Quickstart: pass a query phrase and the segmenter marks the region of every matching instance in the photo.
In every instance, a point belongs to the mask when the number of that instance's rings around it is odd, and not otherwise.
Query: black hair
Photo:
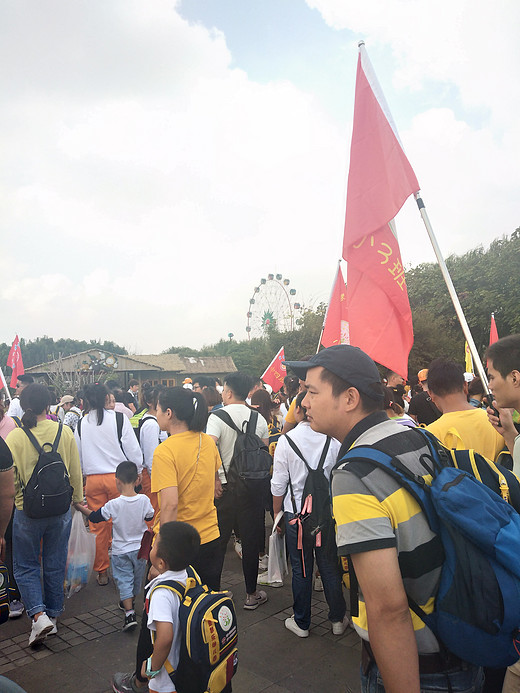
[[[284,377],[284,387],[286,394],[290,402],[297,395],[299,388],[299,378],[294,375],[289,375]]]
[[[196,560],[200,549],[200,536],[197,530],[191,525],[187,523],[178,521],[171,521],[161,525],[158,539],[157,556],[165,561],[169,570],[178,571],[185,569]]]
[[[115,390],[120,388],[120,383],[116,380],[110,379],[105,382],[105,385],[107,389],[111,392]]]
[[[202,389],[210,387],[215,387],[215,378],[214,378],[207,376],[201,376],[193,378],[193,384],[198,383],[201,388]]]
[[[129,388],[135,386],[135,385],[139,386],[139,381],[135,379],[131,379],[128,384]]]
[[[18,376],[17,377],[17,381],[24,383],[30,384],[34,383],[34,379],[31,375],[27,374],[22,374]]]
[[[470,396],[484,394],[485,392],[483,384],[479,377],[475,377],[468,385],[468,393]]]
[[[150,406],[154,409],[158,408],[157,407],[159,395],[162,390],[167,389],[161,384],[153,386],[149,383],[148,383],[146,388],[143,387],[143,404],[146,406]]]
[[[195,432],[203,432],[207,422],[208,414],[206,402],[202,394],[183,387],[176,387],[172,388],[165,388],[159,392],[158,403],[163,411],[171,409],[179,420],[187,423],[189,430]]]
[[[138,471],[137,467],[135,463],[127,460],[120,463],[117,467],[115,473],[115,477],[125,484],[136,483],[138,476]]]
[[[368,414],[383,409],[383,386],[381,382],[374,382],[369,385],[370,389],[375,393],[373,398],[360,390],[356,386],[349,383],[325,368],[323,368],[320,374],[321,381],[330,384],[332,389],[332,393],[335,398],[339,397],[344,391],[350,388],[354,388],[358,391],[360,398],[361,406],[364,412]]]
[[[307,393],[306,391],[302,391],[297,394],[296,397],[295,405],[295,409],[302,409],[304,413],[304,420],[307,421],[307,413],[306,409],[303,405],[302,403]]]
[[[440,397],[461,392],[464,387],[464,371],[462,366],[447,358],[440,357],[434,360],[428,367],[428,390]]]
[[[102,425],[107,396],[109,393],[106,386],[98,383],[98,384],[89,385],[85,389],[85,398],[88,403],[89,411],[96,410],[97,412],[97,425]]]
[[[225,376],[224,383],[233,393],[236,399],[241,401],[245,401],[252,387],[253,379],[248,374],[238,371],[237,372],[231,373]]]
[[[499,372],[503,379],[514,370],[520,371],[520,334],[513,334],[500,339],[496,342],[489,346],[486,352],[486,359],[491,360],[493,368]]]
[[[384,400],[383,409],[392,409],[397,415],[402,415],[404,411],[399,403],[395,402],[394,397],[394,389],[387,387],[383,387]]]
[[[112,393],[114,395],[115,401],[121,403],[125,403],[124,396],[124,394],[122,390],[118,388],[113,390]]]
[[[22,419],[22,424],[28,428],[34,428],[37,423],[37,416],[45,412],[50,405],[51,401],[51,396],[47,387],[36,383],[32,383],[23,389],[20,395],[20,404],[24,412]]]

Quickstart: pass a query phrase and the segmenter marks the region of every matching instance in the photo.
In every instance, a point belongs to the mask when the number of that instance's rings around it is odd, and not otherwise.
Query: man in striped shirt
[[[483,683],[482,670],[445,653],[441,656],[435,636],[408,607],[408,595],[428,613],[433,610],[443,558],[442,546],[439,539],[430,529],[426,518],[415,499],[390,476],[369,462],[354,458],[333,472],[332,493],[339,556],[350,555],[359,584],[359,616],[352,620],[363,643],[361,681],[363,693],[416,693],[428,691],[460,691],[480,693]],[[307,394],[303,402],[312,428],[343,441],[338,460],[351,448],[360,445],[373,445],[397,457],[415,473],[425,474],[419,458],[428,449],[417,433],[390,420],[382,410],[383,394],[378,370],[373,361],[357,347],[338,345],[321,351],[306,362],[285,362],[299,377],[305,380]]]

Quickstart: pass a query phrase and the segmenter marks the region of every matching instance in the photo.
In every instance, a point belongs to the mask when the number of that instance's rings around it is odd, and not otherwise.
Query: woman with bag
[[[22,599],[32,623],[29,645],[34,645],[44,640],[46,636],[57,632],[57,618],[63,610],[64,596],[63,588],[71,523],[70,502],[79,503],[83,500],[82,475],[77,447],[71,429],[46,418],[51,397],[48,388],[39,384],[30,384],[21,392],[20,403],[25,413],[22,418],[23,428],[17,428],[9,434],[6,441],[13,456],[16,479],[15,511],[13,525],[14,574]],[[41,464],[44,454],[52,447],[55,452],[55,469],[58,470],[59,502],[54,505],[52,500],[46,503],[43,495],[35,512],[34,498],[28,494],[32,489],[31,477],[36,466]],[[65,466],[66,474],[61,473],[60,464]],[[55,477],[48,477],[53,484]]]
[[[79,451],[83,473],[86,477],[85,494],[88,506],[93,511],[97,510],[110,500],[120,496],[116,486],[115,471],[119,463],[128,460],[135,463],[140,474],[142,469],[142,453],[128,418],[122,414],[108,409],[109,395],[107,388],[100,383],[85,388],[85,398],[89,411],[78,423],[74,434]],[[90,523],[90,531],[96,535],[96,556],[93,569],[97,572],[97,581],[100,586],[108,585],[108,568],[110,563],[108,554],[112,533],[112,521],[96,524]]]

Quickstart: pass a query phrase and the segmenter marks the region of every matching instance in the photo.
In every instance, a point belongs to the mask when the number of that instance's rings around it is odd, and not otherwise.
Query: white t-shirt
[[[117,555],[124,554],[139,550],[144,532],[147,528],[146,521],[153,520],[154,510],[148,497],[144,494],[137,494],[133,496],[120,496],[107,502],[100,510],[105,520],[113,519],[112,554]]]
[[[147,625],[150,631],[157,631],[156,622],[167,622],[173,624],[173,639],[171,648],[167,658],[173,669],[177,667],[179,659],[181,639],[179,620],[179,611],[180,601],[178,595],[168,588],[157,588],[150,599]],[[163,665],[158,675],[151,680],[151,687],[160,693],[169,693],[174,692],[175,688],[166,670]],[[186,585],[187,575],[186,569],[181,571],[166,571],[155,578],[145,586],[146,592],[157,584],[169,580],[174,580]]]
[[[140,445],[143,455],[143,461],[144,465],[151,475],[153,454],[157,446],[162,442],[167,439],[168,435],[165,431],[161,431],[155,416],[146,413],[143,417],[143,419],[147,419],[142,423],[140,431]]]
[[[85,475],[114,473],[119,463],[126,460],[135,462],[139,473],[142,469],[142,453],[138,442],[128,418],[123,415],[123,423],[121,441],[120,445],[117,432],[116,412],[112,410],[104,410],[102,425],[97,426],[97,411],[93,410],[83,417],[81,421],[81,438],[77,426],[74,434],[79,450],[83,473]]]
[[[222,461],[222,466],[219,470],[219,476],[222,483],[228,483],[223,468],[227,474],[233,454],[237,434],[235,430],[230,427],[214,414],[209,415],[206,431],[207,434],[215,437]],[[245,431],[245,425],[243,428],[243,422],[248,421],[252,412],[245,404],[230,404],[225,406],[222,410],[228,413],[238,429]],[[260,438],[265,440],[269,439],[268,425],[265,419],[262,415],[258,414],[256,433]]]
[[[21,407],[19,398],[17,397],[12,399],[8,409],[7,414],[12,417],[15,416],[21,419],[24,415],[24,411]]]
[[[284,496],[289,486],[289,473],[293,489],[297,511],[301,511],[302,495],[308,472],[304,463],[287,442],[286,435],[282,435],[278,441],[274,455],[273,476],[271,482],[271,491],[274,496]],[[326,439],[326,435],[314,431],[308,422],[302,421],[288,434],[301,452],[310,468],[317,469]],[[332,437],[323,467],[325,475],[329,480],[331,470],[336,462],[340,448],[340,443]],[[290,492],[284,498],[284,511],[294,513]]]

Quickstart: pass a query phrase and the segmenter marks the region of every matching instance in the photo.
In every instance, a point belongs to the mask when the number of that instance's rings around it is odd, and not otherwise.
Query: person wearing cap
[[[412,397],[408,410],[408,414],[419,424],[427,425],[432,423],[441,416],[441,413],[434,404],[428,391],[428,369],[424,368],[418,372],[418,380],[421,387],[422,391]]]
[[[428,387],[431,398],[443,415],[427,427],[446,447],[458,449],[473,449],[491,461],[496,461],[500,453],[506,447],[504,437],[492,427],[484,410],[473,406],[468,401],[468,385],[462,368],[450,359],[438,358],[431,363],[428,370]]]
[[[343,441],[336,469],[332,473],[333,512],[336,523],[336,541],[339,555],[351,557],[360,588],[358,596],[359,615],[353,617],[354,626],[362,641],[361,691],[365,692],[418,693],[422,690],[481,692],[483,683],[482,669],[460,660],[450,653],[440,653],[440,646],[432,631],[410,612],[408,598],[413,599],[427,614],[433,611],[440,575],[440,562],[434,547],[439,543],[418,503],[393,477],[364,459],[354,457],[341,465],[341,458],[350,449],[365,445],[373,445],[399,459],[402,464],[418,475],[425,473],[420,458],[430,449],[418,432],[394,422],[382,411],[383,395],[381,380],[376,364],[359,348],[348,345],[336,345],[323,350],[306,362],[285,362],[301,378],[305,378],[307,393],[303,401],[311,427],[315,430]]]
[[[58,404],[50,407],[50,413],[55,415],[59,422],[63,423],[65,418],[66,413],[71,409],[74,403],[74,397],[70,395],[64,395]]]
[[[185,378],[182,384],[183,388],[193,390],[192,378]]]

